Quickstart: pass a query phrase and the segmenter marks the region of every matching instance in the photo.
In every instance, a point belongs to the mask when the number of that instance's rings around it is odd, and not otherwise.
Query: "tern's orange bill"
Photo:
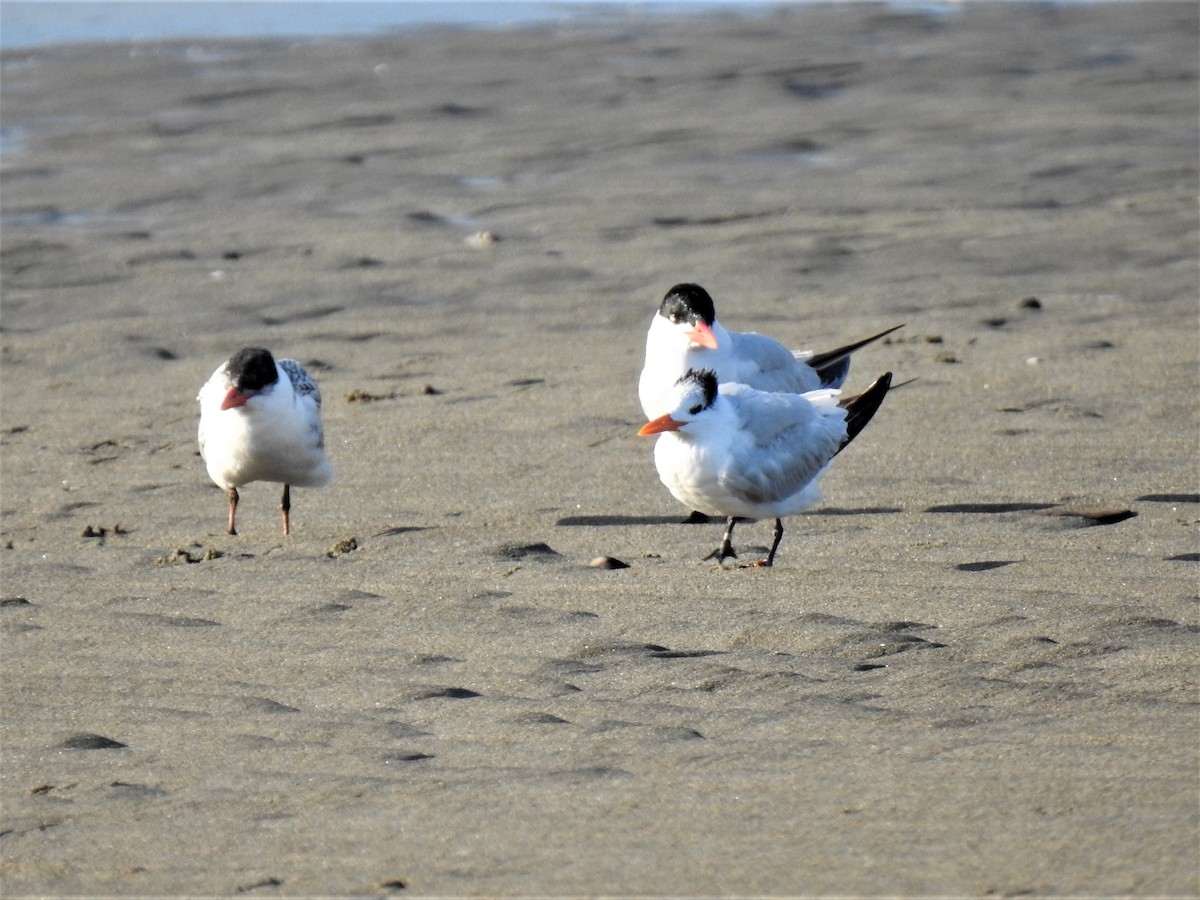
[[[715,336],[712,331],[711,327],[705,322],[701,320],[696,324],[694,328],[686,332],[689,339],[694,343],[709,349],[717,349],[718,343]]]
[[[643,436],[651,435],[679,429],[685,423],[679,422],[673,419],[668,415],[664,415],[648,422],[639,430],[638,435]]]
[[[226,410],[237,407],[243,406],[250,398],[250,394],[241,391],[235,386],[230,386],[221,405],[221,410]]]

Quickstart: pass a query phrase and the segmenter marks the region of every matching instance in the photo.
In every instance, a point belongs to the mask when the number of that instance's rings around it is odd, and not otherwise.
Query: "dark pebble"
[[[502,544],[494,551],[497,556],[513,559],[520,559],[529,556],[556,556],[560,555],[544,542],[526,544]]]
[[[65,749],[90,750],[124,748],[128,745],[100,735],[89,733],[80,733],[71,736],[62,742],[59,747]]]
[[[412,752],[408,753],[388,754],[384,759],[385,764],[395,762],[415,762],[435,758],[434,755],[420,752]]]
[[[1003,567],[1013,564],[1014,561],[980,561],[975,562],[959,564],[954,567],[958,570],[972,572],[985,571]]]

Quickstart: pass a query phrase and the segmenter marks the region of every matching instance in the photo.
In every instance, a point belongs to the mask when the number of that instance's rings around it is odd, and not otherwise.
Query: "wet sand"
[[[609,896],[613,895],[1196,896],[1199,892],[1196,674],[1198,353],[1195,4],[980,5],[942,16],[867,5],[794,7],[766,19],[612,20],[598,25],[298,43],[208,42],[42,49],[3,56],[2,629],[0,871],[3,896]],[[666,288],[687,279],[711,290],[725,324],[820,350],[905,322],[896,337],[859,353],[847,387],[860,390],[884,370],[906,381],[825,478],[823,503],[790,521],[774,570],[724,570],[700,559],[719,542],[721,524],[689,525],[654,471],[635,393],[646,325]],[[237,538],[223,534],[224,501],[195,452],[196,390],[226,356],[253,343],[301,360],[321,383],[335,483],[293,493],[292,537],[281,537],[276,484],[243,489]],[[738,528],[746,554],[770,542],[769,522]],[[599,555],[628,563],[611,571],[588,566]]]

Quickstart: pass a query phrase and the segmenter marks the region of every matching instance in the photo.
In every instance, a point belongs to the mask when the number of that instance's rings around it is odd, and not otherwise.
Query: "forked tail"
[[[904,325],[898,325],[872,336],[848,345],[829,351],[813,354],[804,361],[816,371],[821,380],[821,387],[840,387],[847,376],[850,364],[850,355],[859,349],[890,334]]]
[[[892,373],[888,372],[881,376],[864,392],[840,403],[846,409],[846,436],[839,448],[839,452],[847,446],[865,427],[879,408],[891,385]]]

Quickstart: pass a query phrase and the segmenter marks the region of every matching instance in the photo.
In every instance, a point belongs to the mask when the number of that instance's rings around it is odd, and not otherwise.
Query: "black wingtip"
[[[892,372],[887,372],[878,378],[867,390],[845,402],[847,432],[839,451],[849,444],[867,425],[881,405],[891,386]]]
[[[822,384],[835,384],[844,378],[849,366],[849,358],[852,353],[904,327],[903,323],[856,342],[833,350],[815,354],[805,362],[819,374]]]

